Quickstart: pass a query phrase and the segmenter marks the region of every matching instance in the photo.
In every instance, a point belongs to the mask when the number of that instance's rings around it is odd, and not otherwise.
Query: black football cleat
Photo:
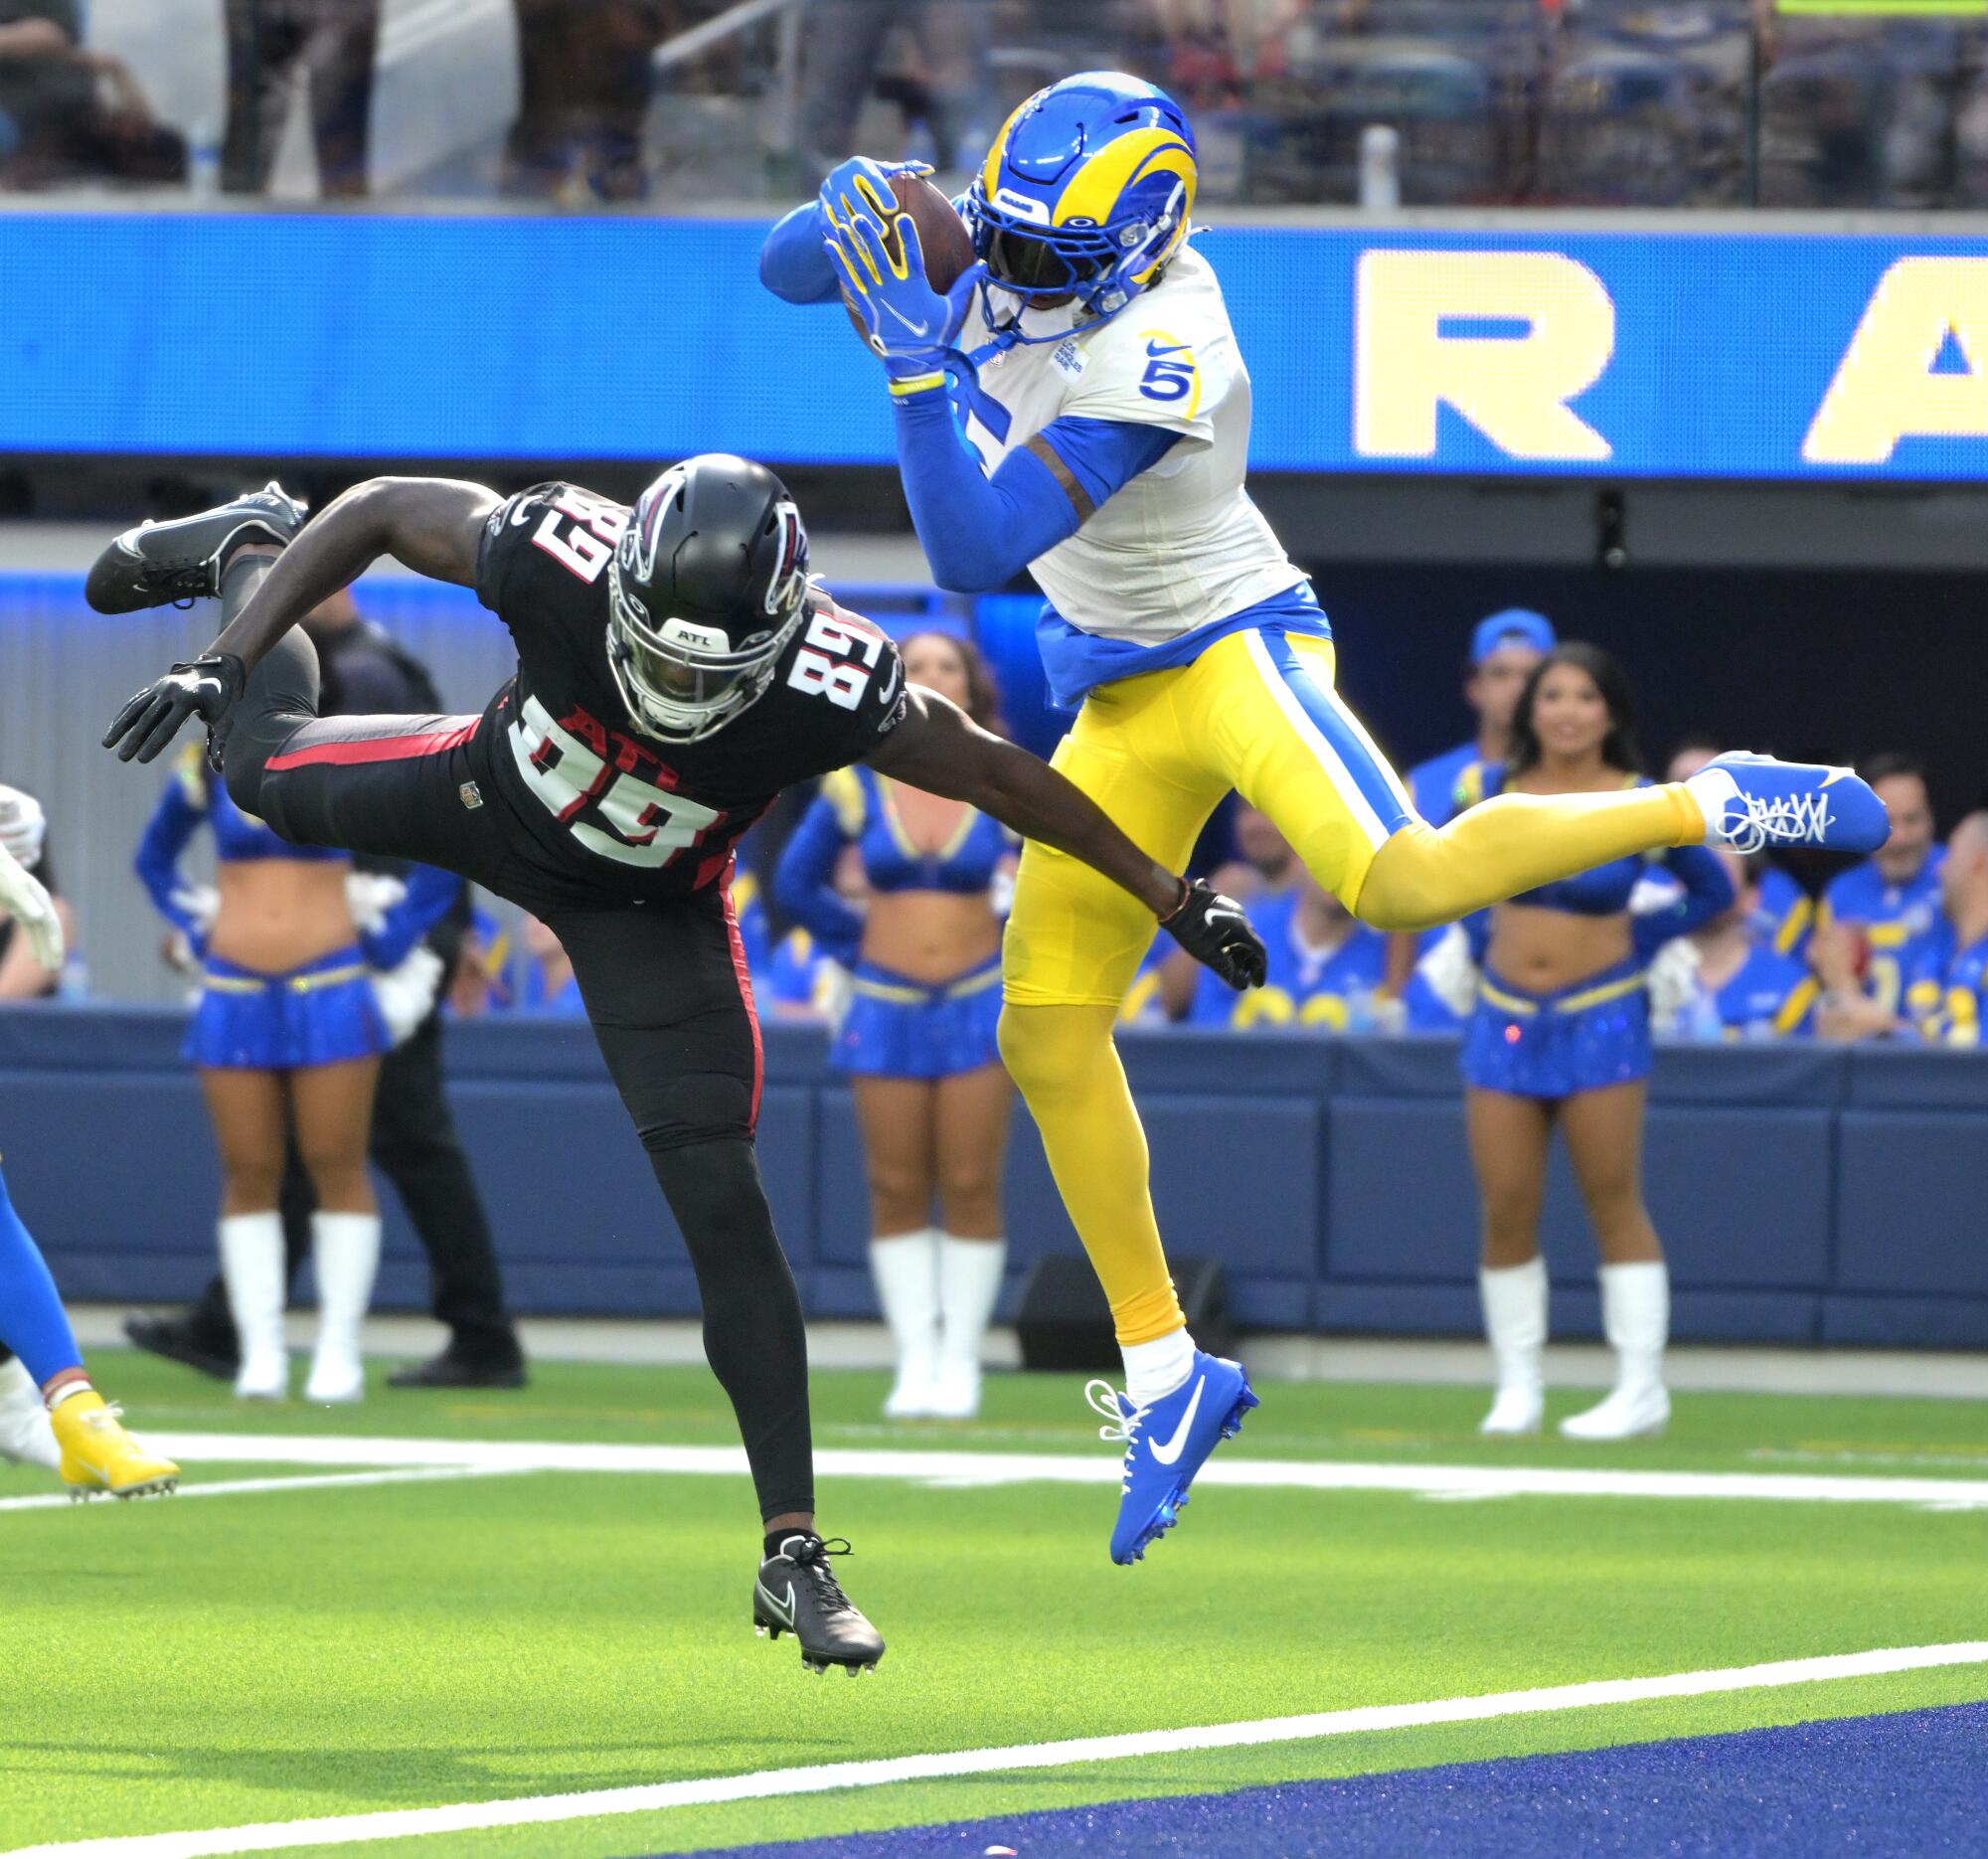
[[[523,1355],[514,1343],[509,1351],[464,1347],[459,1339],[454,1339],[432,1358],[401,1367],[388,1376],[389,1387],[404,1389],[522,1389],[529,1380]]]
[[[817,1535],[798,1533],[783,1539],[779,1553],[761,1564],[753,1594],[753,1623],[758,1634],[776,1639],[784,1632],[793,1632],[800,1642],[803,1667],[820,1676],[832,1665],[841,1665],[852,1678],[874,1669],[886,1650],[883,1638],[843,1593],[829,1565],[829,1557],[852,1553],[846,1538],[824,1542]]]
[[[179,1362],[217,1380],[233,1383],[240,1368],[239,1356],[216,1345],[189,1316],[150,1318],[135,1316],[125,1318],[122,1328],[129,1342],[140,1349],[169,1360]]]
[[[189,604],[198,597],[219,595],[221,574],[229,553],[239,541],[290,542],[305,523],[308,508],[272,480],[262,491],[247,493],[219,507],[187,517],[160,522],[146,521],[118,536],[96,559],[86,577],[85,597],[92,608],[107,615],[167,604]]]

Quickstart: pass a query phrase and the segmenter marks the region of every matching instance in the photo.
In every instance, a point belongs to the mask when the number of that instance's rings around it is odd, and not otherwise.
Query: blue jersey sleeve
[[[849,842],[836,805],[827,793],[818,794],[783,848],[774,874],[773,895],[782,908],[811,932],[825,954],[838,958],[854,952],[861,939],[865,918],[833,889],[834,868],[843,846]]]
[[[791,210],[773,228],[763,243],[759,258],[759,277],[766,288],[790,303],[811,304],[836,300],[839,293],[838,282],[816,222],[817,208],[813,201]]]
[[[1665,908],[1637,916],[1632,923],[1633,945],[1638,958],[1647,961],[1667,942],[1706,924],[1733,906],[1736,891],[1723,863],[1708,847],[1698,845],[1672,848],[1662,862],[1683,887],[1683,896]]]
[[[204,777],[197,770],[182,768],[166,786],[141,836],[134,860],[136,873],[158,911],[193,941],[200,940],[201,930],[192,906],[192,894],[179,869],[179,862],[191,840],[208,815]]]
[[[1062,466],[1068,485],[1051,465],[1028,448],[1010,452],[988,478],[956,425],[950,400],[942,389],[895,397],[897,446],[908,503],[935,581],[949,592],[972,592],[997,589],[1042,555],[1077,532],[1082,520],[1139,471],[1158,461],[1179,434],[1137,422],[1075,419],[1055,422],[1040,435]]]

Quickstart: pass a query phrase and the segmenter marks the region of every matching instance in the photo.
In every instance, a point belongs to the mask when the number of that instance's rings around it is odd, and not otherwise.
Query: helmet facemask
[[[1080,320],[1101,320],[1117,313],[1140,291],[1153,283],[1178,241],[1188,204],[1185,186],[1177,186],[1163,211],[1134,213],[1105,226],[1045,226],[991,203],[978,179],[969,190],[965,210],[977,254],[989,269],[982,287],[984,312],[991,327],[1018,331],[1022,312],[1075,301]],[[994,297],[996,291],[1017,305],[1007,316],[1000,315]],[[1051,340],[1057,337],[1021,335],[1019,340]]]
[[[609,568],[608,663],[618,690],[637,728],[660,740],[687,744],[710,736],[763,696],[807,608],[807,544],[797,511],[789,501],[775,505],[771,519],[783,528],[778,563],[758,609],[716,624],[654,609],[655,550],[661,524],[648,518],[651,500],[647,496],[630,521]],[[652,495],[666,503],[676,488],[660,484]]]

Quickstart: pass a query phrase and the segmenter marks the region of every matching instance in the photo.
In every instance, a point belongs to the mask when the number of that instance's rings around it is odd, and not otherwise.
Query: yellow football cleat
[[[70,1486],[73,1497],[85,1497],[103,1489],[120,1498],[172,1491],[181,1471],[177,1464],[141,1446],[121,1426],[118,1408],[107,1406],[96,1392],[86,1390],[62,1400],[51,1412],[51,1425],[61,1448],[60,1476]]]

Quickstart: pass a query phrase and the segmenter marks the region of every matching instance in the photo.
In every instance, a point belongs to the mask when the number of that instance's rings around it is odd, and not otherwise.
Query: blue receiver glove
[[[971,265],[945,294],[934,290],[925,275],[921,246],[913,220],[898,203],[890,185],[891,170],[866,157],[855,157],[836,168],[823,184],[818,203],[825,222],[822,242],[876,353],[883,359],[893,394],[915,393],[943,385],[945,368],[985,265]],[[887,232],[895,232],[899,255],[893,258],[886,243]]]

